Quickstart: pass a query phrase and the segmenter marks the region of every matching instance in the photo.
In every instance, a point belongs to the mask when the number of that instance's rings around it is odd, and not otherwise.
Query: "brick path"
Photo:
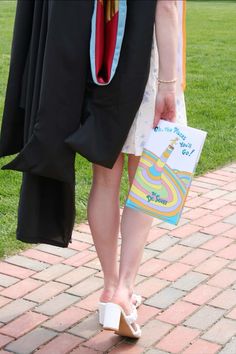
[[[0,354],[12,352],[21,354],[36,353],[65,354],[125,353],[134,354],[144,353],[151,354],[178,353],[187,354],[236,354],[236,163],[217,170],[194,179],[180,224],[176,228],[156,220],[150,233],[137,279],[136,291],[142,295],[144,300],[139,310],[139,322],[142,327],[142,336],[140,340],[134,341],[122,338],[108,331],[102,331],[97,320],[97,303],[103,282],[98,259],[96,255],[89,229],[87,224],[76,225],[73,235],[73,243],[66,249],[42,244],[0,261]]]

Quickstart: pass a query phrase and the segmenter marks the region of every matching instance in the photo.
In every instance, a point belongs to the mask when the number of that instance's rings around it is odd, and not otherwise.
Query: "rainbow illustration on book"
[[[169,137],[169,140],[162,139],[162,145],[165,141],[165,147],[161,154],[156,154],[151,148],[145,147],[138,166],[132,186],[130,190],[126,205],[132,208],[143,211],[152,216],[157,217],[172,224],[177,224],[180,218],[190,185],[192,180],[194,169],[186,170],[175,168],[170,165],[178,165],[178,159],[188,159],[194,161],[191,155],[196,153],[196,149],[192,149],[192,144],[182,142],[183,138],[187,139],[187,134],[183,134],[177,126],[173,127],[173,123],[166,122],[155,132]],[[177,158],[172,159],[172,163],[168,163],[174,153]],[[200,152],[195,158],[195,167],[200,154]],[[185,127],[185,131],[189,129],[193,130],[193,128]],[[172,128],[168,127],[169,124],[172,124]],[[186,145],[191,148],[188,151]],[[184,150],[180,146],[185,147]],[[158,141],[156,138],[156,145]],[[152,140],[151,145],[154,144]]]

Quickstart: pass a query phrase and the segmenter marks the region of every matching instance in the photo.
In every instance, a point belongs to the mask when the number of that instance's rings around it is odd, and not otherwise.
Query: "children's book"
[[[143,151],[126,203],[127,206],[143,212],[167,222],[171,224],[178,224],[196,167],[198,163],[204,143],[206,138],[207,132],[198,129],[183,125],[166,121],[161,119],[157,127],[152,130]]]

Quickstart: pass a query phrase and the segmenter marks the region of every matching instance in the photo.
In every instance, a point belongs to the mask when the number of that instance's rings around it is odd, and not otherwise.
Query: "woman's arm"
[[[177,57],[178,35],[178,15],[177,2],[174,0],[158,0],[157,3],[155,19],[155,28],[156,38],[159,56],[159,70],[158,79],[162,81],[169,81],[176,80],[177,76]],[[163,82],[158,82],[158,91],[156,101],[156,109],[155,113],[154,126],[156,126],[161,118],[171,121],[175,121],[176,109],[176,82],[167,83]]]

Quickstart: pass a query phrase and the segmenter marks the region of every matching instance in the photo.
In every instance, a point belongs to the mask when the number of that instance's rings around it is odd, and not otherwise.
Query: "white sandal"
[[[106,302],[105,312],[104,316],[103,329],[116,331],[115,332],[116,334],[127,337],[134,338],[140,338],[141,334],[141,330],[139,325],[135,322],[137,319],[137,310],[134,304],[132,306],[132,310],[131,314],[127,315],[125,313],[121,306],[115,303],[109,302],[107,304]]]
[[[99,322],[102,326],[103,325],[104,319],[105,309],[107,302],[99,302],[98,306],[99,318]],[[135,304],[133,305],[137,308],[141,305],[142,301],[142,299],[141,295],[133,293],[132,296],[133,299],[135,299]]]

